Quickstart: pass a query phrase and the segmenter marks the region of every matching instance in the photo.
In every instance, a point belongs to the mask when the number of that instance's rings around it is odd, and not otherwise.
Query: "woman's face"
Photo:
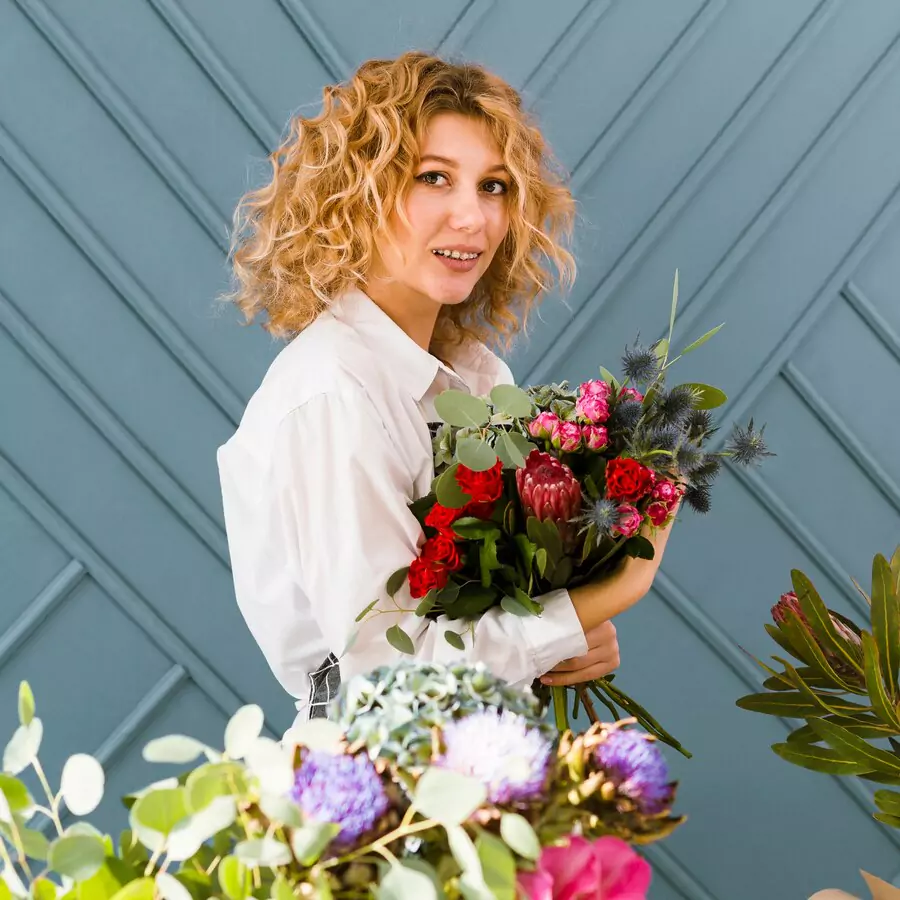
[[[489,266],[509,227],[508,198],[511,182],[498,147],[484,124],[476,119],[454,113],[441,113],[430,120],[420,152],[419,161],[413,173],[414,183],[405,201],[405,210],[411,227],[405,226],[394,212],[388,223],[403,256],[380,234],[376,239],[377,258],[371,277],[391,280],[385,287],[395,302],[414,301],[426,298],[438,304],[458,304],[466,299]]]

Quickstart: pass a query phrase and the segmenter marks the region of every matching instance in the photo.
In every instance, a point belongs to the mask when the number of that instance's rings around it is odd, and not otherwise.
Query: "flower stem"
[[[551,688],[555,722],[558,732],[561,734],[569,729],[568,712],[566,706],[566,686],[555,686]]]
[[[59,835],[63,835],[63,830],[58,809],[58,800],[54,795],[50,787],[49,782],[37,757],[32,760],[33,767],[49,800],[51,817]]]

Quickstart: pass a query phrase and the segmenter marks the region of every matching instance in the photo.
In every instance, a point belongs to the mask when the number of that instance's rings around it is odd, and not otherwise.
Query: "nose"
[[[463,188],[458,188],[452,196],[449,223],[452,228],[463,231],[472,232],[477,232],[484,227],[486,219],[477,189]]]

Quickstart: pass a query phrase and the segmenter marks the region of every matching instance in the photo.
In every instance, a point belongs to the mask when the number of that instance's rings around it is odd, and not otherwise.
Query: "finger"
[[[601,662],[610,660],[616,656],[618,651],[617,645],[614,641],[603,647],[596,647],[583,656],[562,661],[550,671],[555,672],[565,672],[576,671],[596,664]]]
[[[554,686],[565,686],[584,683],[610,674],[618,668],[619,660],[606,660],[578,670],[557,673],[555,670],[541,678],[542,683]]]

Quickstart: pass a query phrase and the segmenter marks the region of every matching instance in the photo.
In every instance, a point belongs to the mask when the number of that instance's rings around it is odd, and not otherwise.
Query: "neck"
[[[385,314],[413,340],[426,351],[430,349],[441,305],[422,294],[394,285],[382,283],[374,279],[364,286],[363,290],[372,301],[378,305]]]

